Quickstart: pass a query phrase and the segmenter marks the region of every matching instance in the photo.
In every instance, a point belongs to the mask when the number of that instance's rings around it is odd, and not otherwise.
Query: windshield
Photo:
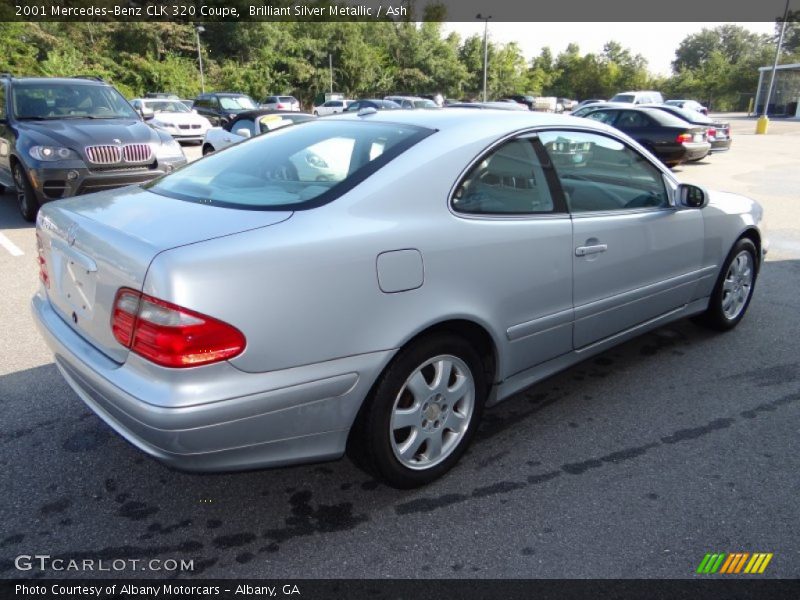
[[[17,83],[12,90],[13,113],[16,119],[52,120],[70,118],[114,119],[119,118],[139,119],[139,117],[127,102],[113,87],[105,85],[97,85],[54,83]]]
[[[610,102],[633,103],[635,99],[635,96],[631,94],[619,94],[611,98]]]
[[[225,110],[248,110],[258,108],[251,98],[247,96],[220,96],[219,99],[221,108]]]
[[[289,127],[283,127],[205,158],[145,186],[153,192],[178,199],[211,205],[254,210],[290,210],[311,208],[329,202],[355,186],[385,164],[434,131],[420,127],[376,122],[350,121],[312,121]]]
[[[157,101],[146,101],[142,103],[144,107],[154,112],[178,112],[185,113],[192,112],[183,103],[177,100],[174,101],[170,100],[161,100]]]

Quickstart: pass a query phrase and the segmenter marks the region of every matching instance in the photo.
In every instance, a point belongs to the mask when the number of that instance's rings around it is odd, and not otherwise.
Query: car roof
[[[15,77],[9,81],[16,83],[20,83],[24,84],[29,83],[35,83],[39,84],[48,83],[55,83],[67,85],[84,85],[105,86],[109,86],[110,84],[104,81],[80,77],[71,78],[67,77]]]
[[[472,136],[477,140],[486,135],[499,135],[506,132],[550,125],[554,126],[591,128],[601,131],[617,131],[606,125],[567,115],[529,111],[518,111],[487,108],[480,110],[458,107],[439,111],[378,111],[364,115],[356,113],[341,113],[327,117],[324,121],[339,120],[358,120],[409,125],[442,131],[457,131],[466,138]],[[472,127],[478,123],[481,127]]]

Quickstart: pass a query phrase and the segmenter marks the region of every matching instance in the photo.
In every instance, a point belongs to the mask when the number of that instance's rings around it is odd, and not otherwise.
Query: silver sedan
[[[717,330],[733,329],[745,315],[767,245],[760,227],[763,211],[754,200],[681,183],[649,153],[618,130],[585,119],[529,112],[453,109],[445,111],[363,111],[281,129],[218,152],[152,183],[45,204],[36,223],[41,287],[33,299],[33,312],[61,373],[84,402],[133,445],[173,466],[194,471],[225,471],[334,459],[347,452],[362,466],[395,487],[413,487],[432,481],[452,468],[473,438],[484,409],[563,369],[644,332],[689,315]],[[308,156],[321,156],[334,176],[323,181],[292,165]]]

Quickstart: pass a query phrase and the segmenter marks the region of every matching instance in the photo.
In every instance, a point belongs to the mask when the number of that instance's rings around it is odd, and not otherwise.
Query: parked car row
[[[673,103],[641,104],[615,101],[613,102],[596,102],[585,105],[572,113],[573,115],[603,122],[623,131],[635,139],[670,167],[685,162],[695,162],[701,160],[711,153],[717,153],[729,150],[732,142],[729,122],[715,121],[700,111],[689,108],[681,108]]]

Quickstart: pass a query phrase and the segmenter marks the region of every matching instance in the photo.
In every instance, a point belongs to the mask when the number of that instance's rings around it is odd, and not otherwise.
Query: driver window
[[[642,155],[619,141],[599,134],[571,131],[549,131],[540,133],[539,138],[552,161],[563,190],[567,204],[571,212],[583,212],[666,208],[670,206],[661,171]]]
[[[474,166],[457,188],[451,201],[453,209],[461,213],[478,214],[514,214],[521,215],[553,212],[554,206],[545,174],[530,139],[515,139],[504,144],[494,150]]]

